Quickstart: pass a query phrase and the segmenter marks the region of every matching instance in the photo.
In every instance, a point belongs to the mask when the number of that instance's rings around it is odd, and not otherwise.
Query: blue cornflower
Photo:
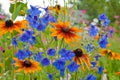
[[[36,37],[34,36],[33,35],[29,41],[31,45],[35,44],[36,42]]]
[[[42,57],[42,53],[38,52],[38,53],[34,55],[34,59],[39,62],[41,61]]]
[[[113,29],[110,29],[109,32],[111,37],[112,37],[114,32]]]
[[[28,53],[27,55],[26,51],[22,50],[18,50],[18,51],[15,55],[18,59],[22,59],[23,60],[28,57]]]
[[[101,74],[103,73],[104,69],[102,66],[98,68],[98,73]]]
[[[96,77],[94,75],[90,74],[89,74],[86,79],[87,80],[96,80]]]
[[[43,58],[41,62],[42,66],[48,66],[50,63],[49,59],[47,58]]]
[[[26,51],[26,53],[29,57],[33,54],[32,51],[31,52],[28,48]]]
[[[52,48],[48,50],[47,53],[49,56],[55,56],[56,52],[56,50]]]
[[[12,38],[12,45],[13,43],[14,47],[17,47],[18,46],[18,42],[17,42],[16,38]]]
[[[30,6],[31,9],[28,9],[28,13],[32,15],[33,16],[39,15],[41,12],[42,11],[38,10],[40,9],[35,7],[31,5]]]
[[[49,20],[49,22],[57,22],[57,20],[54,16],[50,15]]]
[[[41,12],[39,9],[31,5],[30,4],[31,9],[28,10],[28,14],[27,17],[26,17],[29,22],[30,26],[32,26],[32,28],[36,28],[38,26],[39,16]]]
[[[60,70],[60,75],[63,76],[64,76],[65,70],[65,68],[61,69]]]
[[[90,28],[89,33],[91,37],[95,37],[97,35],[98,31],[98,30],[94,25],[90,25]]]
[[[33,37],[31,36],[35,33],[31,30],[26,30],[25,33],[31,37]]]
[[[109,18],[105,15],[107,14],[102,13],[104,14],[100,14],[98,18],[99,18],[99,20],[103,21]]]
[[[61,59],[57,59],[54,63],[53,61],[53,66],[55,66],[57,70],[59,70],[64,69],[65,65],[65,61]]]
[[[67,50],[64,48],[60,50],[59,53],[60,54],[62,59],[67,60],[73,61],[72,60],[75,55],[72,51],[68,50]]]
[[[94,67],[96,66],[96,62],[92,61],[94,62],[91,62],[93,68]]]
[[[95,57],[96,61],[98,61],[99,57],[101,57],[98,53]]]
[[[74,72],[78,70],[79,65],[76,64],[76,62],[71,62],[67,67],[70,72]]]
[[[105,27],[109,25],[110,21],[111,20],[105,19],[103,23],[103,27],[104,25]]]
[[[48,76],[49,80],[53,80],[53,75],[48,73]]]
[[[101,48],[106,48],[106,47],[108,43],[108,37],[106,33],[99,41],[99,44]]]
[[[20,41],[28,43],[30,38],[31,37],[27,34],[25,33],[19,38],[20,40]]]
[[[90,43],[86,46],[85,47],[85,48],[87,52],[91,52],[94,48],[94,46]]]

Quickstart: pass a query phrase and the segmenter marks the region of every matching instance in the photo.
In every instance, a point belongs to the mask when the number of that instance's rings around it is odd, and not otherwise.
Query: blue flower
[[[64,76],[65,68],[61,69],[60,70],[60,75],[63,76]]]
[[[91,25],[90,28],[89,33],[91,37],[95,37],[97,35],[98,31],[98,29],[93,25]]]
[[[105,15],[107,14],[102,13],[104,14],[100,14],[98,18],[99,18],[99,20],[103,21],[109,18]]]
[[[72,60],[75,55],[72,51],[68,50],[67,50],[64,48],[60,50],[59,53],[60,54],[62,59],[67,60],[73,61]]]
[[[96,62],[91,62],[93,68],[94,67],[96,66]]]
[[[112,37],[114,32],[113,29],[110,29],[109,32],[111,37]]]
[[[19,50],[18,51],[15,55],[18,59],[22,59],[23,60],[28,57],[28,54],[25,52],[27,51]]]
[[[53,75],[48,73],[48,76],[49,80],[53,80]]]
[[[47,53],[49,56],[55,56],[56,52],[56,50],[52,48],[48,50]]]
[[[90,74],[89,74],[86,79],[87,80],[96,80],[96,77],[94,75]]]
[[[32,26],[32,28],[36,28],[38,26],[39,16],[41,12],[39,9],[31,5],[30,4],[31,9],[28,10],[28,14],[27,17],[26,17],[29,22],[30,26]]]
[[[26,51],[26,53],[29,57],[33,54],[32,51],[31,52],[28,48]]]
[[[50,63],[49,59],[47,58],[43,58],[41,62],[42,66],[48,66]]]
[[[12,43],[16,48],[18,46],[18,42],[17,42],[16,38],[12,38]]]
[[[104,69],[102,66],[98,68],[98,73],[101,74],[103,73]]]
[[[28,43],[30,38],[31,37],[27,34],[25,33],[19,38],[20,40],[20,41]]]
[[[98,53],[95,57],[96,61],[98,61],[99,57],[101,57]]]
[[[34,36],[33,35],[29,41],[31,45],[35,44],[36,42],[36,37]]]
[[[99,41],[99,44],[101,48],[106,48],[106,47],[108,43],[108,37],[106,33]]]
[[[78,70],[79,65],[76,64],[76,62],[71,62],[67,67],[70,72],[74,72]]]
[[[105,19],[104,23],[103,21],[103,26],[105,26],[105,27],[109,25],[110,21],[111,20]]]
[[[61,59],[57,59],[54,63],[53,61],[53,66],[55,66],[57,70],[59,70],[64,69],[65,65],[65,61]]]
[[[41,61],[42,57],[42,53],[38,52],[38,53],[34,55],[34,59],[39,62]]]
[[[94,48],[94,46],[90,43],[86,46],[85,47],[85,48],[87,52],[91,52]]]

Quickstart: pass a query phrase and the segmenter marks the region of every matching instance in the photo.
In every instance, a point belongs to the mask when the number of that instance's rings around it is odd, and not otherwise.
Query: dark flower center
[[[70,31],[70,29],[66,27],[62,28],[62,31],[66,33],[69,33]]]
[[[13,26],[13,21],[11,20],[6,20],[5,22],[5,26],[9,27]]]
[[[83,53],[82,49],[77,49],[72,52],[74,52],[76,57],[80,57],[84,54]]]
[[[57,9],[60,10],[61,8],[61,6],[60,5],[56,5]]]
[[[25,60],[23,63],[24,66],[27,67],[31,67],[32,64],[29,60]]]

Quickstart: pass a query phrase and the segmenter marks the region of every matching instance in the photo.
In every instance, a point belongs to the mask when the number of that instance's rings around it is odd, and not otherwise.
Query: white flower
[[[94,17],[93,22],[98,23],[98,19],[96,17],[95,19]]]

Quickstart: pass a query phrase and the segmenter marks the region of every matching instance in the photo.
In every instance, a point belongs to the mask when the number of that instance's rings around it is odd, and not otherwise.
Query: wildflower
[[[82,30],[75,27],[73,27],[69,28],[68,25],[69,27],[69,22],[60,22],[60,21],[57,23],[52,23],[52,25],[56,28],[51,28],[52,36],[57,36],[58,39],[62,39],[63,38],[66,43],[68,43],[76,40],[80,38],[80,36],[75,33],[80,32],[82,32]]]
[[[26,51],[25,49],[27,56],[28,54],[28,58],[29,57],[33,54],[32,51],[31,52],[28,48]]]
[[[34,60],[38,61],[39,63],[41,61],[42,57],[42,53],[38,52],[38,53],[34,55]]]
[[[64,69],[65,65],[65,61],[61,59],[57,59],[54,63],[53,61],[53,66],[55,66],[57,70],[59,70]]]
[[[101,48],[106,48],[106,47],[108,43],[108,37],[106,33],[99,41],[99,44]]]
[[[52,48],[48,50],[47,53],[49,56],[55,56],[56,52],[56,50]]]
[[[48,76],[49,80],[53,80],[53,75],[48,73]]]
[[[93,61],[92,63],[91,61],[92,67],[95,67],[97,63]]]
[[[50,6],[49,8],[48,6],[48,10],[52,10],[56,12],[58,14],[60,14],[61,6],[59,5],[55,5],[55,7]]]
[[[43,58],[41,62],[41,63],[43,66],[47,66],[51,63],[50,62],[48,58]]]
[[[17,47],[18,46],[18,42],[17,42],[16,38],[12,38],[12,45],[13,43],[14,47]]]
[[[79,66],[81,64],[82,69],[84,70],[84,65],[86,65],[86,66],[89,70],[90,64],[89,58],[88,54],[83,54],[83,53],[82,49],[77,49],[72,52],[75,54],[75,57],[73,57],[73,61],[75,61]]]
[[[102,56],[106,56],[106,55],[110,57],[111,59],[115,59],[120,60],[120,55],[119,54],[108,49],[109,50],[105,49],[101,49],[100,54],[104,55]]]
[[[85,48],[87,52],[91,52],[94,48],[94,46],[90,43],[86,46],[85,47]]]
[[[18,59],[22,59],[23,60],[28,57],[28,54],[23,50],[18,50],[18,51],[15,55]]]
[[[101,74],[103,73],[104,69],[102,66],[98,68],[98,73]]]
[[[74,53],[73,55],[73,52],[69,50],[67,50],[64,48],[60,50],[59,53],[60,54],[62,59],[67,60],[73,61],[72,60],[75,55]]]
[[[74,72],[78,70],[79,65],[76,64],[76,62],[71,62],[67,67],[70,72]]]
[[[41,70],[41,67],[40,67],[38,62],[31,60],[19,60],[15,58],[15,60],[14,58],[15,62],[14,65],[19,68],[18,69],[17,71],[19,71],[17,72],[24,71],[25,74],[29,73],[33,73],[38,71]]]
[[[98,61],[99,57],[101,57],[98,53],[95,57],[96,61]]]
[[[103,21],[109,18],[105,15],[107,14],[102,13],[104,14],[100,14],[98,18],[99,18],[99,20]]]
[[[97,35],[98,31],[98,29],[93,25],[91,25],[90,28],[89,33],[91,37],[95,37]]]
[[[34,36],[33,35],[29,41],[31,45],[35,44],[36,42],[36,37]]]
[[[21,29],[24,28],[26,28],[28,24],[29,23],[25,20],[13,22],[12,20],[8,20],[4,21],[0,21],[0,36],[2,36],[2,35],[7,33],[8,32],[12,33],[14,31],[18,31],[16,32],[22,33]]]
[[[64,76],[65,68],[61,69],[60,70],[60,75],[63,76]]]
[[[96,77],[94,75],[90,74],[86,77],[86,80],[96,80]]]
[[[110,22],[110,20],[106,19],[105,19],[103,23],[103,26],[108,26]]]

